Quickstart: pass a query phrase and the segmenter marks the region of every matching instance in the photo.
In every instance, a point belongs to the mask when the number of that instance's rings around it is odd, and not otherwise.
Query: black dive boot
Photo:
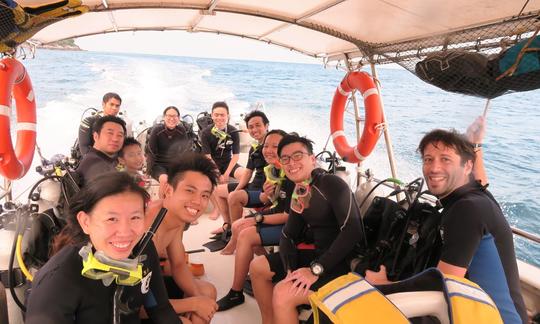
[[[216,311],[224,311],[230,309],[239,305],[243,304],[245,300],[245,298],[242,291],[234,291],[232,288],[228,293],[228,294],[223,297],[219,300],[217,302],[218,306],[218,310]]]

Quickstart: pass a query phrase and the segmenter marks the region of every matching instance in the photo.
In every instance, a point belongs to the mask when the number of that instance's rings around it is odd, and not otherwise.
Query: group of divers
[[[249,112],[244,119],[248,133],[254,139],[245,168],[239,165],[240,141],[238,130],[229,124],[229,108],[225,102],[213,103],[210,124],[198,133],[199,148],[193,145],[189,127],[182,122],[179,109],[172,106],[165,109],[162,123],[152,128],[144,151],[140,143],[128,134],[125,121],[118,117],[122,99],[116,93],[107,93],[103,99],[103,111],[82,121],[79,133],[79,147],[82,157],[76,171],[81,189],[70,198],[65,228],[54,238],[49,260],[36,272],[26,304],[25,322],[30,324],[107,323],[119,318],[121,323],[209,323],[217,311],[225,311],[244,303],[244,283],[249,273],[254,297],[259,307],[263,323],[298,323],[298,305],[309,304],[308,296],[330,281],[351,271],[349,261],[355,247],[362,244],[363,227],[360,213],[350,188],[343,179],[318,167],[311,139],[269,127],[270,123],[264,112],[257,110]],[[423,161],[423,175],[431,194],[437,197],[443,208],[440,258],[436,266],[444,274],[467,278],[480,286],[493,300],[504,323],[527,323],[528,319],[521,293],[511,230],[496,201],[486,189],[487,180],[482,159],[485,120],[479,116],[464,134],[439,129],[428,132],[421,140],[418,149]],[[216,207],[209,217],[215,219],[222,215],[224,223],[220,230],[231,235],[221,254],[235,254],[234,278],[230,291],[219,299],[212,283],[194,277],[188,267],[182,238],[186,225],[193,223],[206,211],[210,201]],[[372,285],[379,287],[390,284],[385,266],[360,273]],[[147,246],[138,244],[164,207],[168,211]],[[160,184],[159,199],[152,201],[143,184],[150,175]],[[142,175],[146,152],[150,174]],[[279,252],[269,253],[265,246],[279,246]],[[257,211],[244,217],[244,208]]]

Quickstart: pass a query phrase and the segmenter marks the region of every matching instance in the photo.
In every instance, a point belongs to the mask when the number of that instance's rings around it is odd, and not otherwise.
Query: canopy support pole
[[[385,115],[384,110],[384,106],[381,93],[380,84],[376,67],[374,63],[370,63],[373,77],[374,77],[376,86],[379,93],[380,100],[381,104],[381,108],[383,120],[383,132],[385,140],[387,151],[391,172],[393,178],[398,179],[397,170],[395,160],[392,142],[390,135],[388,131],[388,126]]]
[[[360,122],[361,122],[359,109],[357,100],[356,99],[356,90],[353,90],[351,94],[351,100],[353,104],[354,108],[355,121],[356,133],[356,144],[360,141],[361,136],[360,131]],[[363,178],[360,175],[361,171],[361,167],[362,161],[357,163],[356,174],[357,172],[356,179],[356,186],[358,187],[361,183]],[[349,59],[348,54],[345,54],[346,58],[345,60],[346,66],[348,73],[353,71],[351,63]]]
[[[488,111],[490,107],[491,101],[491,99],[487,99],[486,102],[483,113],[483,117],[486,118]]]

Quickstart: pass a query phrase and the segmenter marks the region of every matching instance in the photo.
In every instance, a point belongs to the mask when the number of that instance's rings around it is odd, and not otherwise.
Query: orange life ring
[[[383,115],[379,93],[372,77],[367,72],[351,72],[346,75],[336,90],[332,104],[330,118],[330,128],[334,146],[339,155],[347,162],[353,163],[357,163],[363,160],[372,152],[381,133],[381,126],[383,122]],[[343,123],[344,119],[345,106],[349,95],[353,89],[359,90],[364,99],[365,113],[365,122],[363,132],[357,146],[353,148],[349,145],[345,136]]]
[[[10,58],[5,58],[0,61],[0,175],[8,179],[13,180],[22,178],[27,172],[31,165],[34,153],[36,142],[36,105],[31,81],[23,65],[17,60]],[[10,124],[11,105],[12,99],[12,92],[16,103],[17,117],[17,137],[15,151],[11,139]]]

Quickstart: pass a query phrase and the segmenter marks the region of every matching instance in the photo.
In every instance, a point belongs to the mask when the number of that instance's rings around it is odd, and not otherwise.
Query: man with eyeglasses
[[[168,106],[163,113],[163,124],[156,125],[151,131],[148,142],[148,156],[149,174],[158,181],[160,175],[167,173],[169,162],[183,153],[193,150],[193,142],[189,132],[190,130],[180,119],[180,113],[178,108],[174,106]]]
[[[359,213],[352,192],[346,183],[337,176],[329,174],[316,166],[312,143],[309,139],[295,135],[287,135],[280,142],[278,148],[278,156],[287,177],[296,184],[292,195],[288,220],[283,229],[280,241],[280,252],[256,258],[250,263],[250,272],[254,294],[260,308],[263,323],[291,323],[297,321],[298,315],[296,307],[302,304],[309,304],[308,294],[335,278],[349,272],[348,260],[352,256],[353,248],[360,240],[362,236]]]

